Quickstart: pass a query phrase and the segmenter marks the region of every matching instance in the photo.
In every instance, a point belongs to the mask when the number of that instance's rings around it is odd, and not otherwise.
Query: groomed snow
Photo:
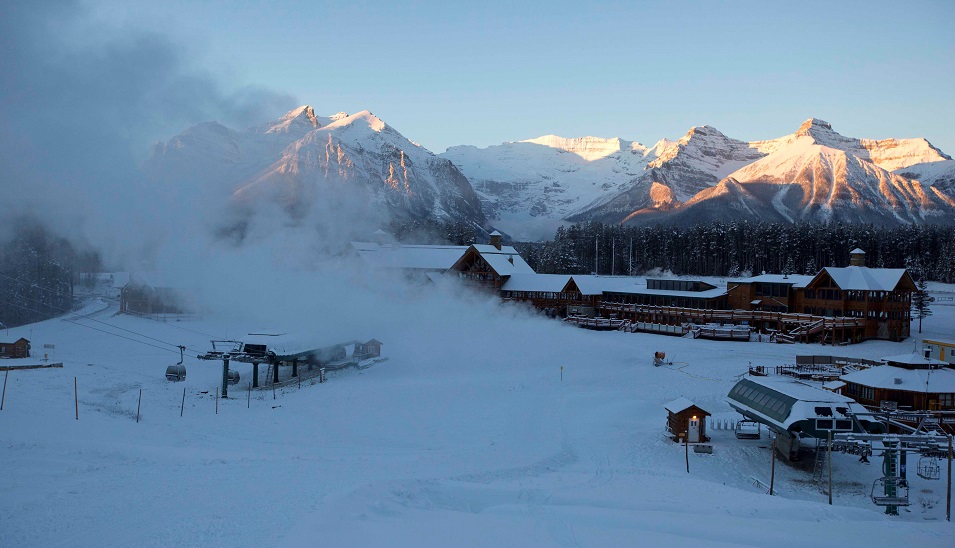
[[[287,308],[309,311],[310,324],[322,337],[338,330],[383,341],[387,360],[363,371],[351,369],[332,374],[328,382],[253,392],[247,409],[249,364],[233,364],[243,377],[215,412],[214,393],[221,379],[221,364],[187,358],[188,377],[184,383],[167,383],[162,374],[180,355],[82,327],[78,323],[136,338],[133,332],[199,350],[209,349],[209,337],[249,332],[250,321],[233,312],[194,321],[162,323],[118,314],[112,301],[93,301],[82,313],[123,331],[75,315],[9,330],[5,338],[24,336],[64,368],[11,372],[0,417],[0,546],[316,546],[719,546],[950,546],[955,530],[944,518],[944,482],[930,482],[910,475],[913,504],[898,517],[887,517],[867,499],[870,486],[879,475],[878,459],[869,467],[849,455],[834,454],[834,506],[828,506],[822,486],[811,474],[777,462],[774,498],[753,483],[769,481],[770,457],[767,440],[737,440],[731,431],[707,427],[714,449],[713,455],[690,453],[687,474],[684,448],[664,438],[665,404],[682,395],[722,420],[737,420],[724,398],[748,365],[792,364],[794,353],[831,354],[831,347],[709,341],[578,329],[479,297],[440,295],[429,292],[362,296],[355,304],[314,307],[307,292]],[[923,322],[925,338],[949,337],[955,326],[955,306],[935,302],[934,315]],[[901,343],[871,342],[839,349],[845,355],[874,358],[910,350],[914,338]],[[652,367],[653,351],[665,351],[673,366]],[[79,420],[74,419],[74,376],[78,386]],[[139,389],[144,390],[140,423],[135,420]],[[183,387],[186,392],[184,415],[180,418]]]

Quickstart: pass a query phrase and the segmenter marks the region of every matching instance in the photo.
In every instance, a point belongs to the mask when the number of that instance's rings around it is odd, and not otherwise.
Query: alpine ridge
[[[748,142],[730,138],[711,126],[692,127],[678,142],[664,139],[649,148],[621,139],[543,137],[484,148],[465,146],[451,147],[442,155],[455,163],[470,179],[490,220],[517,234],[567,221],[598,220],[611,223],[646,224],[668,223],[689,224],[731,218],[791,222],[802,221],[815,222],[836,221],[890,225],[928,222],[955,223],[955,161],[923,138],[871,140],[847,137],[837,133],[827,121],[810,117],[794,133],[770,140]]]
[[[303,105],[270,122],[242,131],[235,131],[215,122],[199,124],[164,143],[158,143],[144,165],[144,171],[153,181],[190,200],[200,196],[231,196],[234,204],[243,211],[250,211],[263,203],[276,204],[293,219],[303,218],[318,209],[322,214],[357,218],[379,225],[396,218],[449,220],[483,227],[485,222],[480,203],[467,179],[449,160],[441,158],[411,141],[369,111],[362,111],[351,115],[341,112],[331,116],[318,116],[311,106]]]

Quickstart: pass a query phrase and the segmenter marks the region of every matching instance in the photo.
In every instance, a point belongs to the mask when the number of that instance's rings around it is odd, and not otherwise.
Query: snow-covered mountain
[[[486,216],[516,237],[533,239],[550,236],[563,219],[602,196],[619,193],[627,189],[633,179],[639,176],[656,156],[655,149],[650,149],[639,143],[616,138],[608,139],[589,137],[570,139],[549,135],[535,139],[507,143],[482,149],[468,145],[452,147],[439,156],[449,159],[467,176],[481,200]]]
[[[263,200],[278,203],[292,216],[301,216],[317,205],[342,213],[359,211],[365,219],[383,221],[393,217],[434,218],[469,222],[483,227],[485,220],[478,199],[468,181],[453,164],[411,141],[368,111],[352,114],[340,113],[327,117],[317,116],[311,106],[302,106],[271,122],[243,131],[235,131],[215,122],[204,123],[189,129],[165,143],[157,144],[143,168],[154,180],[171,186],[187,197],[190,193],[222,196],[229,192],[237,203],[250,207]]]
[[[796,132],[776,139],[750,142],[732,139],[710,126],[693,127],[680,141],[661,140],[651,148],[619,139],[565,139],[553,136],[480,149],[466,146],[449,148],[442,156],[450,159],[468,176],[482,200],[486,214],[504,229],[520,233],[522,227],[542,227],[562,220],[643,223],[672,222],[689,224],[713,219],[742,218],[789,221],[815,221],[834,220],[888,224],[919,222],[955,222],[955,162],[924,139],[856,139],[837,134],[827,122],[811,117]]]

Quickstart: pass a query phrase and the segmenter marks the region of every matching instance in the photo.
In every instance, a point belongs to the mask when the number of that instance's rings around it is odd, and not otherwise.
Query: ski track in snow
[[[737,441],[731,432],[709,428],[715,450],[713,455],[690,454],[690,474],[685,473],[685,448],[663,438],[664,402],[684,395],[722,419],[736,419],[724,396],[748,366],[792,363],[794,354],[833,353],[876,358],[913,349],[915,337],[902,343],[875,341],[837,349],[816,345],[721,342],[574,329],[544,318],[507,318],[507,326],[471,326],[463,337],[413,325],[381,334],[389,360],[368,370],[336,373],[326,385],[313,382],[254,392],[248,410],[245,387],[252,365],[234,364],[244,379],[215,410],[214,392],[221,379],[221,365],[189,359],[186,383],[166,383],[162,372],[179,356],[92,331],[58,319],[10,330],[8,337],[28,336],[37,350],[46,342],[57,344],[51,361],[63,361],[65,368],[11,372],[0,422],[0,540],[1,546],[342,545],[387,546],[428,545],[482,546],[719,545],[747,546],[949,545],[955,531],[944,519],[944,484],[912,478],[913,505],[898,518],[888,518],[868,501],[868,490],[879,471],[847,455],[834,454],[835,506],[828,507],[821,483],[810,474],[778,462],[776,483],[781,496],[769,497],[753,485],[753,477],[769,481],[769,440]],[[209,345],[204,336],[140,318],[111,315],[116,306],[100,301],[69,317],[88,315],[117,326],[202,349]],[[955,329],[955,306],[938,303],[924,323],[925,338],[950,338]],[[223,324],[209,318],[180,325],[200,332],[223,333]],[[655,350],[664,350],[678,365],[656,368],[649,364]],[[79,420],[74,419],[73,376],[78,377]],[[141,422],[135,423],[139,388],[144,388]],[[482,348],[476,355],[459,351],[471,342]],[[178,417],[183,387],[187,392],[183,418]]]

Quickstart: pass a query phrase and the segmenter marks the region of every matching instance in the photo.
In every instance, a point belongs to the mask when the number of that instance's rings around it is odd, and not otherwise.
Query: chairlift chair
[[[908,484],[903,478],[897,477],[882,477],[875,480],[870,493],[870,497],[873,503],[878,506],[909,506],[908,488]],[[894,479],[896,486],[896,496],[891,496],[885,495],[886,482]]]
[[[922,456],[919,459],[916,470],[918,476],[927,480],[936,480],[940,479],[940,466],[937,458],[933,457]]]
[[[755,421],[741,420],[736,423],[735,432],[737,439],[761,439],[761,424]]]
[[[167,367],[165,375],[168,380],[174,382],[180,382],[185,380],[186,376],[186,369],[183,363],[185,346],[179,346],[181,357],[178,363]]]

